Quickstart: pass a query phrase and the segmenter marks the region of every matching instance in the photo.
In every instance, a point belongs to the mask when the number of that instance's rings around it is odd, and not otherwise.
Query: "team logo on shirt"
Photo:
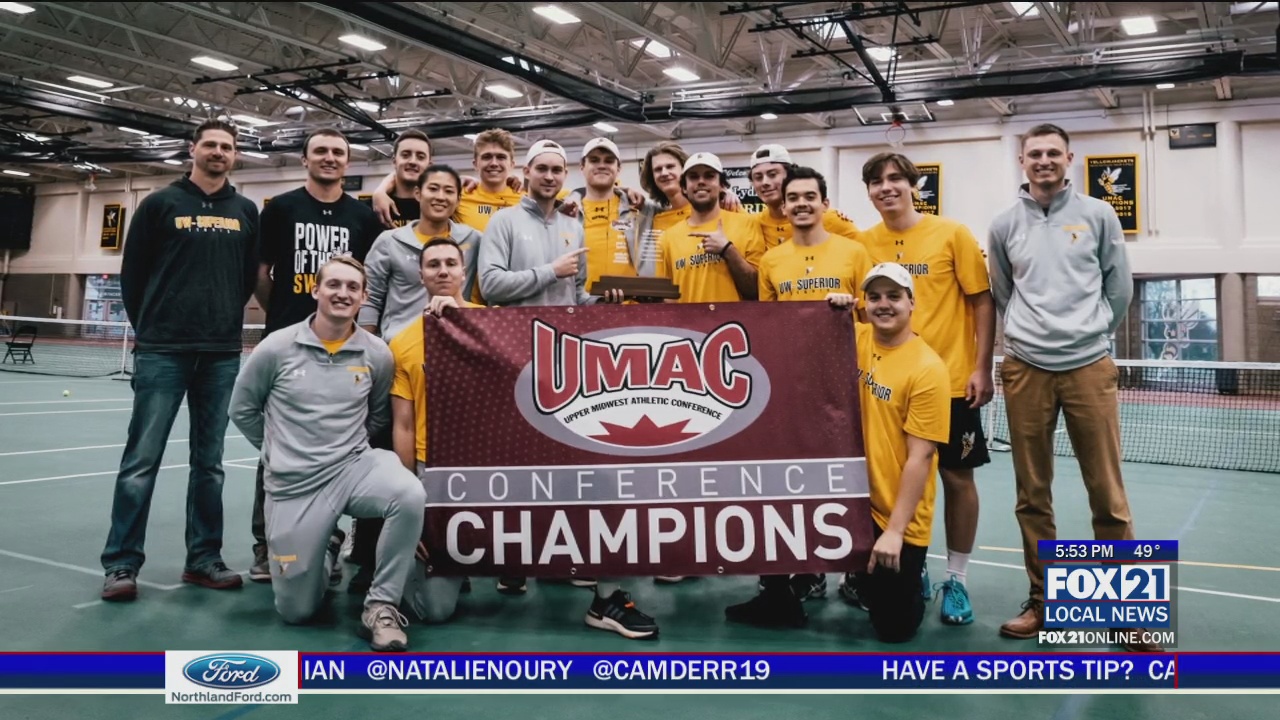
[[[525,419],[542,433],[568,446],[595,452],[639,456],[688,451],[712,445],[745,430],[760,416],[767,404],[772,387],[763,366],[752,356],[750,339],[742,325],[731,321],[705,334],[679,328],[652,327],[616,328],[579,336],[564,332],[539,319],[533,323],[533,359],[524,367],[517,382],[517,405]]]

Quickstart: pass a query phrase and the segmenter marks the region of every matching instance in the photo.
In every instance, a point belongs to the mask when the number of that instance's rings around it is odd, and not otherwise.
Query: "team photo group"
[[[823,174],[795,162],[784,145],[764,144],[749,155],[749,183],[764,207],[754,214],[739,204],[720,157],[662,141],[642,156],[638,189],[620,182],[624,156],[612,139],[597,137],[578,148],[543,139],[521,152],[510,133],[494,129],[475,136],[472,169],[436,164],[427,134],[406,130],[393,144],[394,169],[366,203],[343,192],[351,146],[339,130],[315,130],[302,145],[305,182],[259,207],[231,184],[239,140],[235,126],[211,119],[193,133],[190,173],[143,198],[128,226],[120,277],[124,304],[135,333],[132,410],[103,553],[103,601],[136,601],[152,496],[171,429],[184,402],[191,419],[184,582],[216,590],[241,589],[244,579],[270,584],[281,621],[301,625],[314,619],[337,587],[364,600],[357,631],[376,651],[406,651],[412,624],[449,622],[467,592],[523,595],[530,581],[516,569],[492,579],[434,574],[424,536],[429,428],[453,419],[428,407],[426,317],[444,322],[510,308],[613,305],[603,312],[625,314],[653,298],[628,295],[616,278],[667,279],[679,294],[666,302],[709,305],[732,320],[734,303],[805,302],[825,304],[853,325],[858,397],[872,535],[870,558],[828,580],[825,574],[761,575],[754,594],[724,608],[726,621],[766,627],[801,627],[807,620],[804,602],[833,593],[869,621],[879,641],[896,644],[914,638],[932,605],[945,625],[970,625],[976,612],[966,584],[980,518],[978,483],[990,461],[981,412],[995,395],[994,349],[999,321],[1003,355],[998,378],[1007,415],[1028,593],[1019,610],[980,599],[983,612],[1009,612],[1001,636],[1032,640],[1043,627],[1044,588],[1036,542],[1056,538],[1052,492],[1054,439],[1061,411],[1086,489],[1097,540],[1135,538],[1122,475],[1116,369],[1109,338],[1125,316],[1134,292],[1121,224],[1111,205],[1083,194],[1068,178],[1073,160],[1068,132],[1054,125],[1033,126],[1021,138],[1018,159],[1026,181],[979,241],[964,224],[916,209],[917,167],[901,152],[875,153],[861,167],[861,180],[879,218],[851,218],[833,206]],[[223,445],[232,427],[260,451],[252,519],[254,554],[247,574],[228,567],[223,556]],[[594,592],[584,603],[586,625],[635,639],[656,638],[660,622],[637,607],[624,585],[642,579],[572,576],[560,580]],[[264,338],[242,358],[245,306],[254,297],[266,313]],[[926,564],[937,508],[946,545],[945,568]],[[661,574],[643,581],[671,585],[696,579]],[[576,165],[584,186],[566,186]]]

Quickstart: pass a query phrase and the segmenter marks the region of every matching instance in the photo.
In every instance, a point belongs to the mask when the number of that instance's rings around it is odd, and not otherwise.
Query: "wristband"
[[[733,246],[733,244],[730,240],[718,254],[718,256],[723,257],[729,248]]]

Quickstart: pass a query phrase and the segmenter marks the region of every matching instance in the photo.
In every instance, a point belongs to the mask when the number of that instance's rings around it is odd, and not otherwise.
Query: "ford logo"
[[[183,673],[186,678],[195,684],[214,689],[246,689],[266,685],[280,676],[280,667],[274,662],[256,655],[225,653],[204,656],[188,662],[183,668]]]

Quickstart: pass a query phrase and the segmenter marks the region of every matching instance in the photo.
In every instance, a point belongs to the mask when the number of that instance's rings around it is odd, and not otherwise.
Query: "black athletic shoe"
[[[728,621],[764,627],[775,627],[796,628],[803,627],[807,622],[807,615],[800,600],[790,587],[772,586],[762,591],[749,601],[727,607],[724,612]]]
[[[524,594],[527,590],[527,585],[526,578],[522,577],[500,577],[496,583],[496,587],[497,591],[503,594],[514,595]]]
[[[348,594],[357,595],[366,595],[370,589],[374,575],[374,567],[361,565],[349,583],[347,590]]]
[[[790,584],[793,591],[800,601],[804,602],[810,599],[825,599],[828,588],[826,576],[814,574],[798,574],[791,577]]]
[[[850,573],[846,573],[838,587],[838,592],[845,602],[854,607],[863,611],[869,611],[869,609],[859,594],[858,589],[857,575]]]
[[[343,571],[341,559],[341,553],[342,547],[345,541],[346,534],[340,529],[335,529],[334,533],[331,537],[328,547],[326,558],[330,565],[330,575],[328,584],[330,588],[335,588],[342,584],[343,576]]]
[[[629,639],[646,639],[658,635],[659,629],[654,619],[640,611],[636,608],[629,595],[621,590],[616,590],[607,598],[595,596],[585,617],[585,623],[592,627],[617,633]]]

